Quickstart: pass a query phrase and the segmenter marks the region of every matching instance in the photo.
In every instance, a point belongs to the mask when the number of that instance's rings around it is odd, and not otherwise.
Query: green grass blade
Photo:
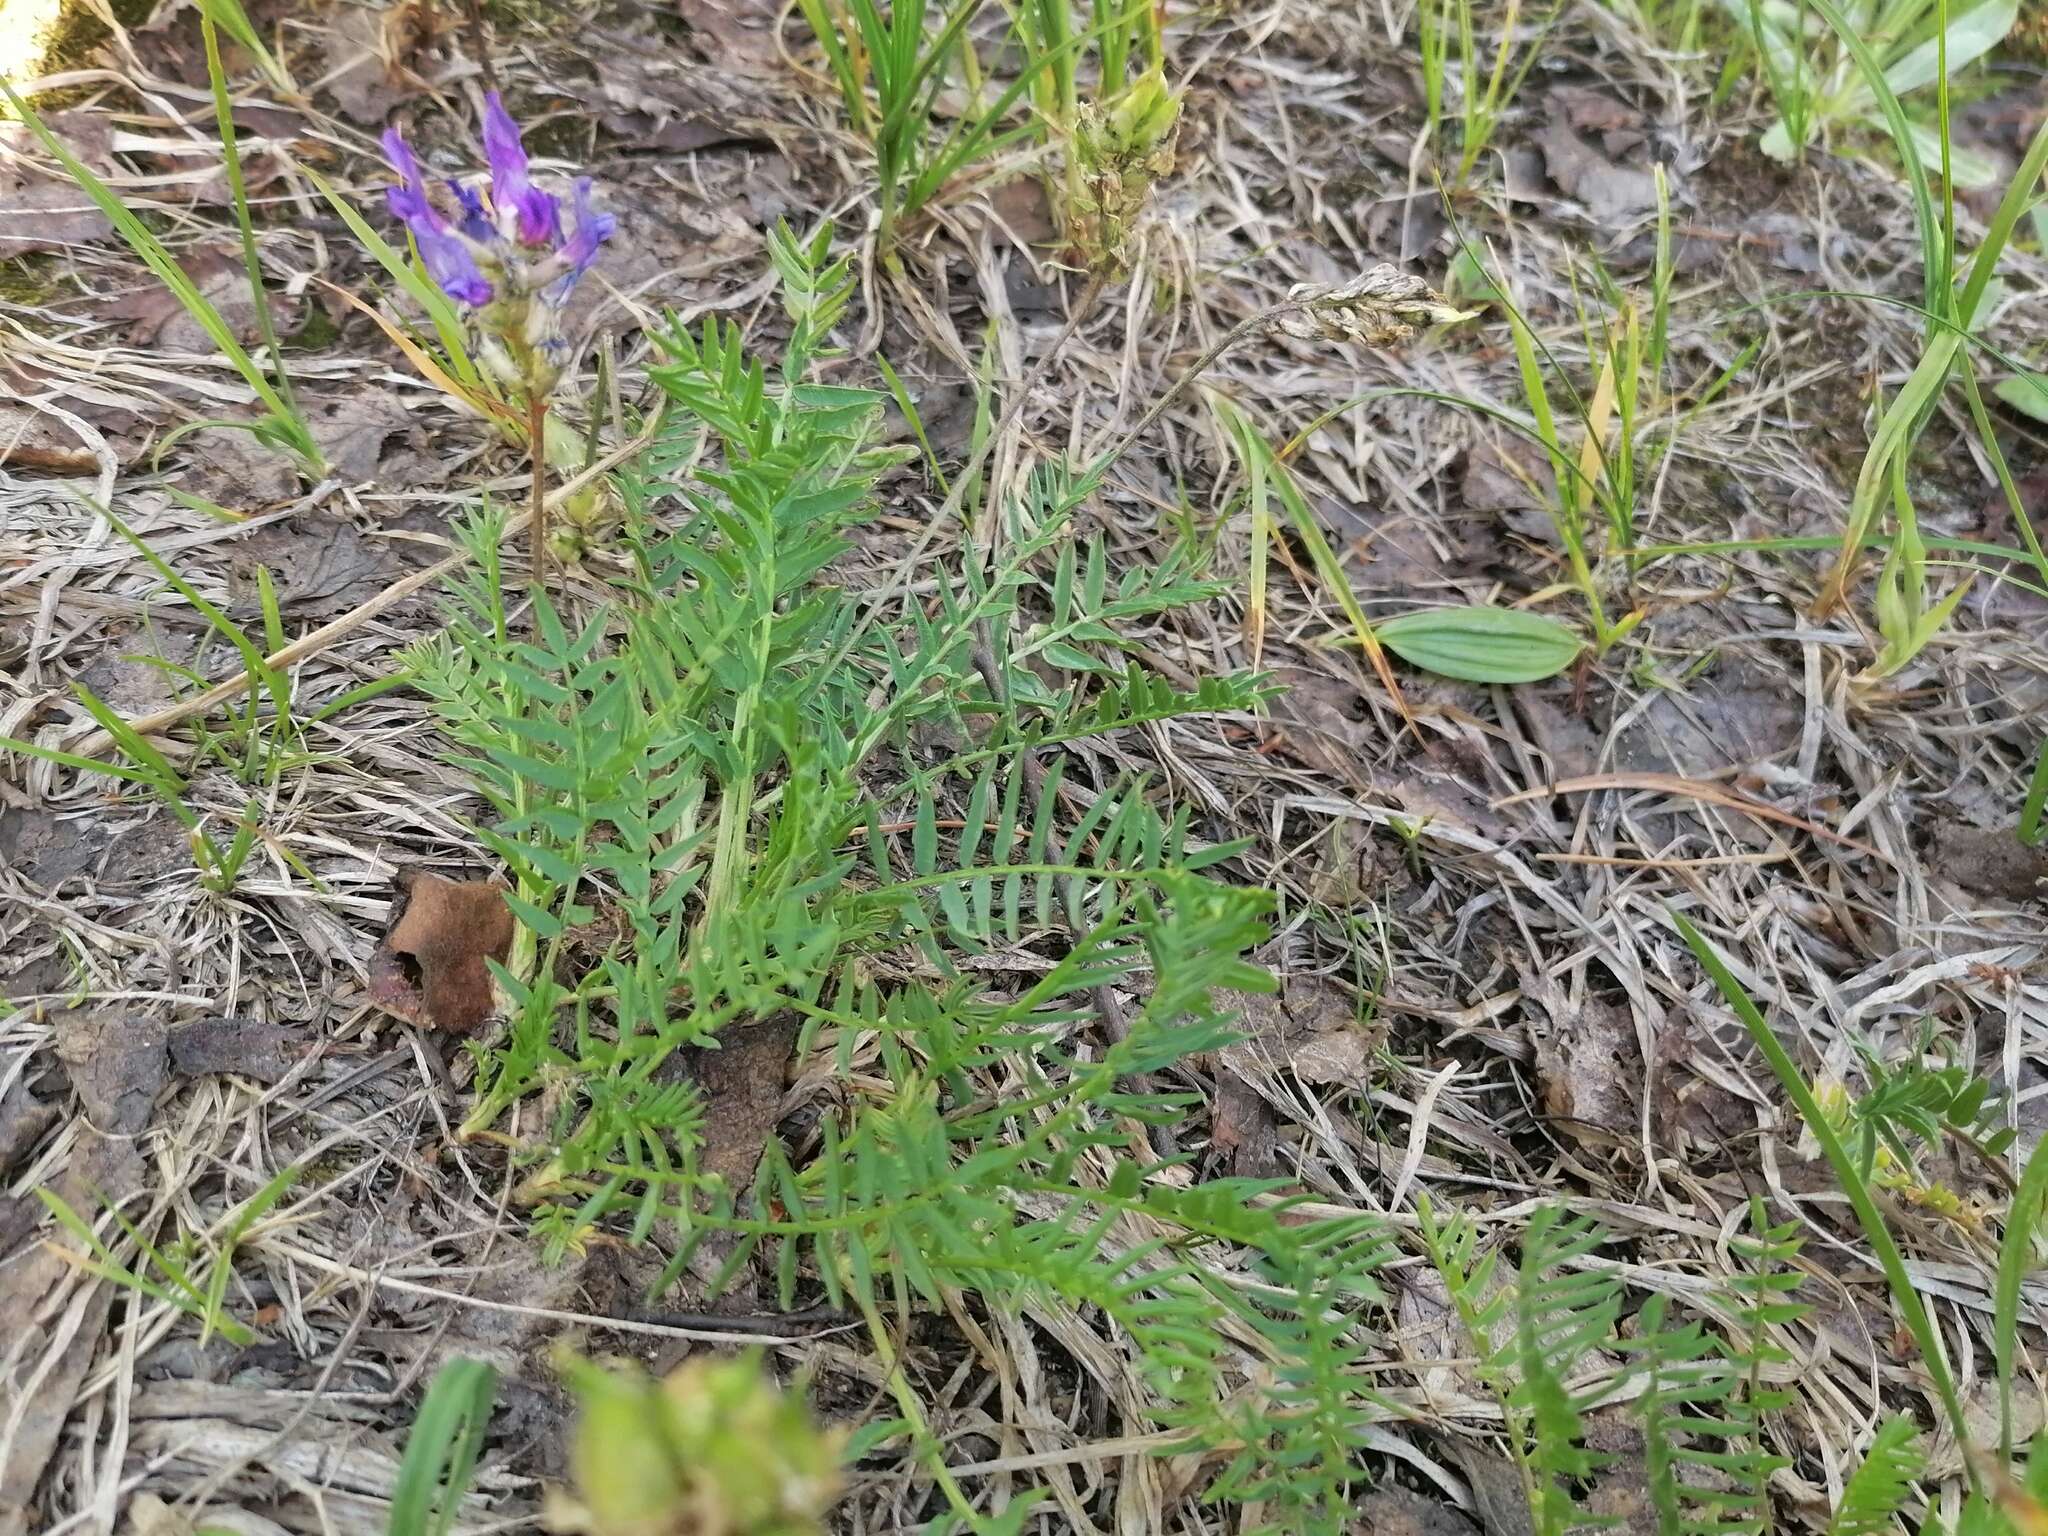
[[[891,394],[914,434],[924,454],[935,483],[943,495],[950,495],[950,486],[930,441],[920,414],[897,373],[886,358],[877,353],[876,362]]]
[[[452,302],[405,257],[371,227],[354,206],[320,173],[302,164],[294,167],[311,181],[361,245],[427,315],[442,346],[442,356],[436,359],[459,382],[472,389],[483,389],[482,376],[466,351],[464,327]]]
[[[99,208],[136,255],[150,268],[206,333],[267,408],[304,462],[317,470],[324,462],[306,427],[276,391],[261,368],[236,339],[232,329],[159,240],[101,179],[80,161],[49,131],[39,114],[2,79],[0,89],[15,112]]]
[[[1860,29],[1833,0],[1809,0],[1815,9],[1824,17],[1854,61],[1879,108],[1902,159],[1909,184],[1924,261],[1924,303],[1927,310],[1949,314],[1951,273],[1944,262],[1945,240],[1922,159],[1917,148],[1909,120],[1885,75],[1883,65],[1864,39]]]
[[[2044,806],[2048,806],[2048,739],[2044,739],[2026,794],[2018,826],[2018,837],[2025,846],[2038,846],[2044,838]]]
[[[2009,1204],[2001,1238],[1995,1289],[1993,1349],[2000,1395],[2001,1457],[2009,1465],[2013,1454],[2013,1399],[2012,1392],[2021,1287],[2026,1273],[2033,1265],[2035,1237],[2043,1216],[2044,1200],[2048,1200],[2048,1139],[2036,1144]],[[2048,742],[2044,742],[2038,781],[2041,788],[2048,789]]]
[[[855,131],[867,136],[867,106],[862,83],[851,54],[841,38],[837,19],[826,10],[823,0],[797,0],[798,6],[826,57]]]
[[[1038,132],[1034,124],[997,136],[996,126],[1015,102],[1044,71],[1063,58],[1095,41],[1101,29],[1092,28],[1026,63],[1017,76],[984,112],[963,117],[912,184],[911,195],[905,198],[904,213],[912,212],[935,193],[961,166],[998,146]]]
[[[224,611],[203,596],[110,509],[88,503],[188,602],[205,618],[211,628],[236,649],[250,678],[252,690],[260,684],[269,697],[281,723],[289,717],[289,700],[283,676],[267,664],[267,656]]]
[[[82,772],[103,774],[124,781],[157,788],[162,781],[157,775],[144,770],[43,746],[14,737],[0,736],[0,751],[18,752]]]
[[[281,91],[294,95],[299,94],[296,85],[264,43],[238,0],[200,0],[202,15],[210,19],[255,57],[267,76]]]
[[[1687,918],[1675,911],[1669,915],[1683,939],[1749,1033],[1819,1143],[1855,1213],[1919,1349],[1924,1367],[1962,1444],[1969,1444],[1971,1432],[1938,1333],[1867,1185],[1795,1063],[1719,953]],[[1974,1465],[1965,1460],[1965,1469],[1974,1490],[1979,1482]]]
[[[493,1367],[478,1361],[457,1358],[439,1370],[415,1418],[392,1495],[387,1536],[443,1536],[452,1526],[477,1459],[488,1424],[497,1379]]]
[[[228,85],[221,59],[211,10],[220,0],[202,0],[201,29],[216,113],[216,124],[223,151],[223,160],[242,249],[244,267],[254,302],[258,327],[266,348],[277,389],[294,421],[300,416],[277,338],[254,234]]]
[[[177,768],[120,716],[83,684],[73,681],[74,695],[121,749],[134,759],[149,776],[146,781],[175,805],[181,805],[177,798],[184,788],[184,778]]]
[[[201,1343],[203,1347],[217,1320],[222,1318],[227,1287],[232,1276],[234,1253],[248,1232],[291,1186],[301,1173],[300,1165],[292,1164],[282,1169],[234,1213],[223,1237],[220,1254],[209,1276],[203,1318]],[[226,876],[230,882],[247,854],[244,847],[240,858],[232,858]],[[253,818],[245,811],[242,825],[253,830]]]
[[[1969,274],[1955,311],[1959,322],[1966,327],[1975,319],[1976,309],[2021,216],[2033,203],[2044,172],[2048,170],[2048,121],[2043,121],[1986,228],[1986,232],[1972,256]]]

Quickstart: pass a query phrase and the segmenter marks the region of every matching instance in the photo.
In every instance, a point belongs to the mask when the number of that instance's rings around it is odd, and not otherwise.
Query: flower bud
[[[567,1363],[568,1381],[583,1406],[570,1451],[575,1494],[550,1500],[549,1527],[578,1536],[823,1536],[826,1517],[840,1490],[838,1437],[818,1430],[800,1397],[777,1388],[752,1355],[735,1359],[692,1358],[658,1384],[636,1368],[610,1370],[575,1359]]]

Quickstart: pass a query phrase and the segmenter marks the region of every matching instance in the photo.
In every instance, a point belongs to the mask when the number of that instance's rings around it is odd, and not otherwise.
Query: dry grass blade
[[[1496,809],[1556,795],[1599,792],[1609,790],[1639,790],[1657,792],[1717,805],[1749,816],[1782,824],[1886,863],[1893,862],[1888,855],[1873,846],[1715,784],[1686,779],[1676,775],[1651,773],[1617,773],[1593,775],[1553,782],[1538,788],[1521,791],[1493,802]]]

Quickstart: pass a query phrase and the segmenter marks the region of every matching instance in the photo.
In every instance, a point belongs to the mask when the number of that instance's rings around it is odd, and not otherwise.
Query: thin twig
[[[495,93],[499,88],[491,58],[485,21],[480,0],[466,0],[466,15],[469,37],[469,47],[487,88]]]

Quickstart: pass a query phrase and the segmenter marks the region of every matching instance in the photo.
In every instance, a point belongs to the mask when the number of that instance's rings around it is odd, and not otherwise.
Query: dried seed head
[[[1069,223],[1072,236],[1093,266],[1121,269],[1129,264],[1131,235],[1156,180],[1172,171],[1181,99],[1169,90],[1162,71],[1156,67],[1136,81],[1106,111],[1089,102],[1081,104],[1070,149],[1076,174],[1070,185]]]
[[[1348,283],[1326,288],[1297,284],[1288,297],[1299,305],[1273,317],[1272,329],[1300,340],[1354,341],[1377,347],[1389,347],[1408,339],[1417,325],[1453,323],[1474,317],[1477,312],[1457,309],[1418,277],[1381,262]]]

